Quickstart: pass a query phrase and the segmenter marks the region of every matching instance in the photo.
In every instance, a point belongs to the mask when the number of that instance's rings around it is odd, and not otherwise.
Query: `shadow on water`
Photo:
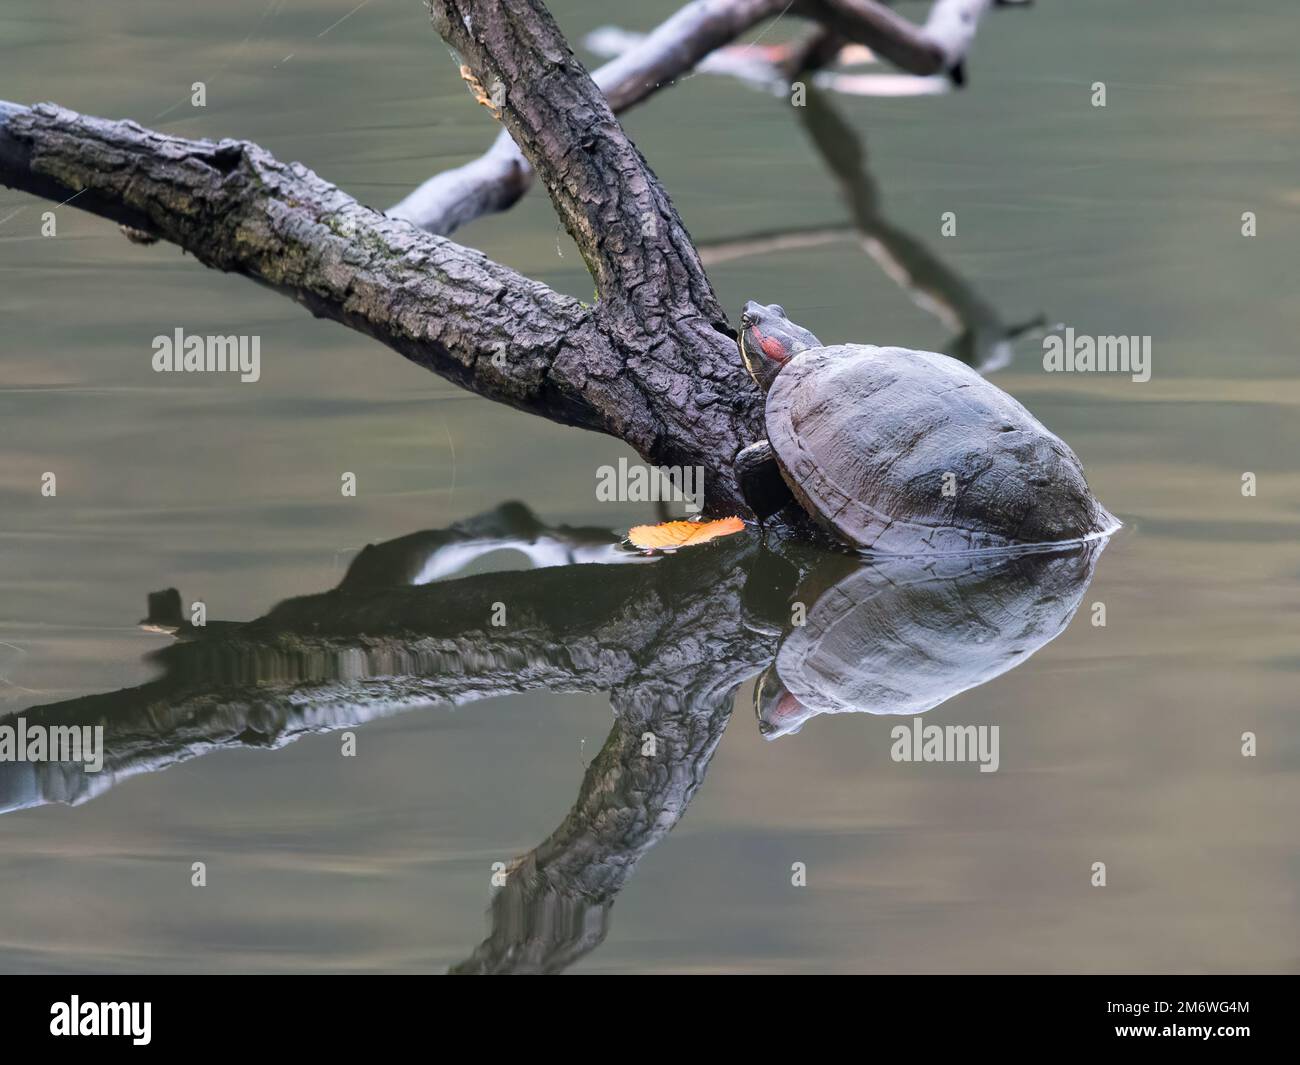
[[[879,186],[870,169],[865,139],[836,109],[829,96],[811,85],[805,85],[805,106],[793,108],[809,141],[826,167],[849,214],[848,224],[771,230],[699,245],[703,264],[709,266],[735,259],[855,239],[891,280],[919,307],[936,318],[955,334],[940,350],[984,373],[1004,368],[1012,362],[1016,339],[1038,335],[1046,328],[1046,319],[1041,313],[1019,323],[1006,322],[996,309],[975,287],[913,235],[891,221],[884,210]]]
[[[491,904],[491,933],[453,972],[560,971],[594,949],[606,935],[611,906],[642,858],[679,821],[697,791],[732,712],[738,687],[757,675],[758,726],[770,740],[794,732],[816,714],[834,712],[919,714],[1016,666],[1065,629],[1090,581],[1105,541],[1031,554],[936,559],[861,559],[800,544],[769,542],[752,531],[655,559],[625,550],[608,530],[545,526],[522,504],[509,503],[465,522],[364,548],[334,590],[284,601],[255,621],[188,624],[175,589],[151,595],[149,625],[175,633],[176,642],[151,656],[161,675],[143,686],[26,709],[21,715],[29,726],[104,726],[104,769],[92,775],[76,763],[0,762],[0,812],[52,803],[83,803],[135,774],[150,773],[220,749],[281,747],[305,734],[333,731],[419,707],[460,704],[533,690],[608,693],[615,721],[601,751],[588,766],[573,807],[554,833],[514,863]],[[466,564],[505,547],[525,553],[536,568],[453,577]]]

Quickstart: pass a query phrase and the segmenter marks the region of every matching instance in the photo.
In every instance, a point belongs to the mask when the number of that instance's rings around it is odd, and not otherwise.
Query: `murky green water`
[[[57,240],[39,236],[42,203],[0,191],[0,713],[119,724],[118,746],[93,795],[7,769],[0,833],[0,969],[27,971],[424,971],[539,957],[574,971],[1295,971],[1297,956],[1297,674],[1300,669],[1296,348],[1300,127],[1293,44],[1299,16],[1289,1],[1041,4],[988,17],[962,94],[896,99],[832,95],[828,106],[862,138],[878,197],[848,201],[807,134],[809,115],[724,77],[695,76],[636,110],[626,122],[703,246],[726,305],[775,300],[823,338],[952,350],[956,332],[885,276],[849,227],[835,240],[732,255],[737,238],[861,225],[897,257],[931,264],[928,283],[979,327],[964,351],[1040,315],[1084,333],[1152,336],[1152,379],[1042,372],[1040,341],[1025,334],[994,378],[1075,447],[1101,500],[1127,524],[1099,558],[1068,628],[1017,667],[942,703],[925,722],[1000,727],[1000,767],[892,761],[889,716],[822,714],[794,734],[764,740],[751,708],[752,682],[783,637],[754,614],[788,575],[750,539],[660,563],[483,577],[520,555],[476,557],[468,584],[401,592],[396,586],[471,536],[432,536],[380,552],[379,574],[351,600],[339,592],[146,661],[170,639],[138,628],[147,592],[173,585],[219,620],[244,621],[337,586],[362,546],[445,528],[521,499],[541,523],[618,530],[655,518],[650,505],[597,503],[595,468],[633,455],[617,441],[567,430],[467,396],[382,348],[242,280],[204,270],[172,248],[130,246],[110,224],[60,208]],[[242,136],[308,165],[375,206],[388,206],[434,170],[469,160],[493,135],[417,5],[374,0],[334,27],[354,3],[75,4],[17,1],[0,13],[0,97],[137,120],[181,135]],[[591,286],[542,194],[459,235],[498,259],[578,296]],[[262,381],[164,380],[150,370],[151,338],[179,327],[261,335]],[[645,30],[676,6],[657,0],[616,13],[597,3],[553,4],[572,40],[604,22]],[[493,638],[483,613],[502,597],[531,609],[527,639]],[[586,531],[534,554],[602,553],[605,537]],[[671,739],[662,769],[648,768],[639,747],[645,730]],[[493,899],[492,866],[528,854],[521,876]],[[291,706],[286,685],[313,683],[313,698]],[[188,106],[193,81],[207,81],[208,108]],[[339,496],[340,472],[357,473],[357,498]],[[57,471],[58,497],[40,496],[42,472]],[[190,887],[192,862],[207,863],[207,887]],[[931,617],[908,599],[889,618]],[[342,730],[356,733],[356,758],[341,758]],[[1242,212],[1256,212],[1258,236],[1242,237]],[[1093,862],[1106,862],[1107,887],[1091,887]]]

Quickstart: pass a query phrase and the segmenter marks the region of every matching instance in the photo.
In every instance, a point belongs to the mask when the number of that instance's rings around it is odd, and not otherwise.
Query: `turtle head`
[[[762,305],[750,300],[745,305],[741,318],[739,345],[745,367],[762,390],[766,392],[785,363],[798,352],[821,346],[820,342],[812,333],[789,320],[780,305]]]
[[[811,711],[789,692],[781,680],[773,662],[761,675],[754,688],[754,707],[761,735],[769,741],[798,732],[806,720],[815,715],[815,711]]]

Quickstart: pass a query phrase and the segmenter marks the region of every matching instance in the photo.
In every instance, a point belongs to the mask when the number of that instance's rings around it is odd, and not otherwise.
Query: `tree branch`
[[[1021,323],[1009,324],[968,282],[941,261],[924,244],[892,223],[882,210],[878,186],[867,165],[864,139],[836,110],[829,97],[815,83],[807,83],[805,106],[794,109],[835,181],[851,214],[852,226],[791,227],[753,232],[726,240],[699,243],[698,248],[704,266],[797,248],[817,247],[849,239],[856,230],[862,247],[917,305],[959,333],[943,350],[983,372],[1002,368],[1011,360],[1013,339],[1041,327],[1046,320],[1041,314]],[[817,30],[805,38],[764,52],[763,58],[748,59],[736,67],[736,76],[787,81],[831,62],[844,44],[843,38],[827,30]]]
[[[762,436],[760,395],[738,366],[734,335],[691,241],[670,199],[613,114],[606,99],[573,54],[541,0],[502,5],[493,0],[435,0],[431,5],[435,25],[463,61],[462,73],[483,101],[491,107],[544,181],[556,210],[589,265],[600,299],[598,319],[607,336],[617,339],[622,356],[620,364],[607,366],[609,387],[623,387],[625,399],[645,407],[645,415],[622,421],[612,430],[663,465],[704,465],[713,501],[744,508],[730,463],[738,449]]]
[[[993,6],[994,0],[935,0],[924,27],[919,27],[875,0],[800,0],[796,9],[849,40],[866,45],[882,57],[909,73],[923,76],[948,72],[960,83],[960,68],[974,40],[980,18]]]
[[[175,243],[207,266],[248,276],[298,301],[319,317],[330,317],[381,341],[410,359],[481,395],[572,424],[599,429],[603,420],[595,404],[555,371],[569,349],[605,349],[590,312],[583,305],[453,242],[425,234],[363,206],[299,164],[283,164],[258,147],[244,141],[194,141],[148,131],[133,122],[110,122],[46,104],[31,108],[0,102],[0,182],[57,201],[73,200],[76,207]]]
[[[430,5],[436,29],[462,58],[462,75],[508,131],[541,178],[562,221],[581,252],[608,313],[637,320],[653,335],[679,315],[701,316],[710,324],[726,330],[726,318],[672,202],[615,117],[606,98],[579,62],[541,0],[521,0],[505,6],[494,0],[435,0]]]
[[[658,27],[641,44],[598,68],[591,76],[615,114],[630,108],[694,67],[701,59],[758,23],[779,13],[789,0],[693,0]],[[435,175],[387,212],[392,216],[408,220],[433,233],[447,235],[481,215],[507,209],[528,191],[534,176],[531,167],[507,130],[502,131],[486,154],[465,165]]]
[[[910,73],[927,74],[958,70],[972,42],[980,19],[993,0],[937,0],[924,27],[919,27],[874,0],[799,0],[791,7],[789,0],[693,0],[633,47],[604,65],[592,75],[614,113],[622,113],[696,67],[708,54],[730,43],[751,27],[788,11],[821,23],[829,32],[789,74],[829,60],[828,40],[863,42]],[[484,214],[507,210],[530,189],[533,177],[531,166],[506,129],[481,158],[433,176],[387,212],[436,234],[447,235]]]
[[[195,141],[147,131],[134,123],[91,118],[48,104],[31,108],[0,102],[0,183],[83,209],[176,244],[212,268],[241,273],[288,295],[320,317],[329,317],[372,336],[413,361],[481,395],[569,425],[602,431],[623,439],[654,464],[703,466],[708,508],[745,512],[730,464],[735,452],[761,434],[759,397],[735,357],[734,343],[700,266],[692,292],[708,296],[709,317],[703,317],[682,297],[667,327],[653,318],[641,329],[595,311],[473,251],[365,207],[299,164],[284,164],[251,143]],[[696,255],[682,230],[683,251]],[[629,249],[623,261],[631,263],[640,249]],[[655,182],[654,197],[668,204]]]

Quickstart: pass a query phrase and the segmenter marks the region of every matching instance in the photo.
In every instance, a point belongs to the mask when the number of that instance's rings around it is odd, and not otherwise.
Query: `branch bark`
[[[739,367],[725,321],[700,266],[693,267],[693,287],[638,328],[603,308],[601,313],[468,249],[365,207],[300,164],[284,164],[248,141],[191,141],[42,104],[31,108],[0,101],[0,182],[95,214],[176,244],[212,268],[244,274],[294,299],[319,317],[328,317],[374,337],[413,361],[481,395],[568,425],[602,431],[623,439],[653,464],[703,466],[708,509],[745,512],[730,465],[736,450],[761,435],[758,393]],[[639,286],[630,268],[644,254],[648,270],[660,269],[652,246],[627,251],[625,284]],[[646,193],[672,212],[666,196],[648,172]],[[699,264],[693,247],[680,230],[680,253]],[[708,313],[702,315],[689,301],[691,293],[705,301]]]
[[[726,331],[726,318],[672,202],[616,119],[608,101],[573,54],[542,0],[520,0],[505,6],[494,0],[436,0],[430,5],[436,29],[462,58],[462,74],[508,131],[541,178],[562,221],[584,257],[605,309],[637,321],[654,335],[671,323],[664,320],[686,314]]]
[[[411,360],[478,394],[575,425],[601,429],[600,401],[563,373],[577,352],[598,358],[609,350],[588,308],[467,248],[421,232],[363,206],[298,163],[284,164],[248,141],[194,141],[149,131],[130,121],[110,122],[46,104],[29,108],[0,101],[0,182],[98,215],[178,245],[208,267],[243,274],[296,300],[317,316],[334,319],[386,343]]]
[[[612,379],[622,383],[644,407],[646,416],[620,426],[619,436],[632,432],[663,465],[704,465],[707,478],[718,486],[712,497],[740,509],[744,505],[729,463],[740,448],[762,436],[760,395],[738,367],[734,336],[693,243],[666,192],[615,118],[606,98],[574,56],[541,0],[502,5],[494,0],[434,0],[431,6],[435,26],[463,61],[462,74],[498,117],[543,180],[559,216],[576,243],[594,279],[600,301],[598,317],[607,335],[620,338],[621,364],[611,367]]]

